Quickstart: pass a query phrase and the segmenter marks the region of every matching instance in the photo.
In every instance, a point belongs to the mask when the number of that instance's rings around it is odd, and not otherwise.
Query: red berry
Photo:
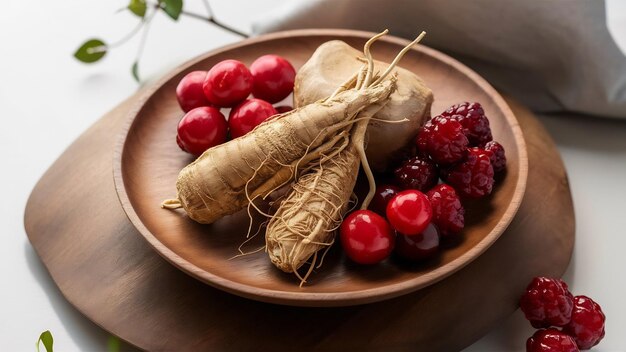
[[[438,116],[428,121],[421,128],[417,138],[417,142],[420,152],[424,153],[430,156],[433,161],[439,164],[451,164],[459,161],[465,156],[467,147],[469,142],[460,123],[456,121],[442,118]]]
[[[483,108],[479,103],[473,103],[465,102],[460,104],[453,105],[440,115],[442,116],[460,122],[464,129],[469,142],[470,146],[483,146],[488,142],[492,140],[492,135],[488,119],[485,115]]]
[[[393,249],[394,241],[394,234],[391,228],[385,219],[372,211],[366,210],[357,210],[349,215],[342,223],[340,227],[340,239],[347,256],[356,263],[363,264],[375,264],[387,258]]]
[[[534,327],[539,328],[554,326],[564,326],[570,321],[574,304],[572,295],[569,291],[566,283],[559,279],[555,279],[543,277],[535,277],[528,286],[525,293],[520,300],[520,307],[526,317]]]
[[[534,335],[527,340],[526,347],[526,352],[578,352],[579,350],[575,342],[572,337],[558,330],[552,328],[545,330],[537,330]]]
[[[462,205],[459,197],[451,186],[444,184],[439,184],[426,193],[431,205],[433,212],[433,216],[432,221],[438,228],[442,237],[453,235],[459,233],[464,227],[464,218],[465,210]]]
[[[179,104],[183,111],[187,112],[197,107],[207,106],[211,105],[205,96],[203,89],[203,84],[207,75],[207,71],[193,71],[184,76],[179,83],[176,89],[176,94]]]
[[[401,191],[401,189],[395,186],[391,185],[381,185],[376,188],[376,192],[369,206],[370,210],[371,210],[384,217],[386,216],[386,208],[388,203],[395,195]]]
[[[406,190],[399,193],[390,200],[387,206],[386,211],[387,218],[393,228],[402,234],[407,235],[417,235],[424,231],[430,222],[432,217],[432,211],[431,206],[425,194],[416,190]]]
[[[256,97],[267,101],[271,103],[276,103],[287,97],[293,90],[296,72],[293,66],[285,59],[276,55],[264,55],[255,60],[250,67],[253,78],[253,83],[252,94]]]
[[[425,192],[437,184],[439,178],[437,166],[430,159],[417,156],[407,160],[399,167],[394,171],[395,183],[404,189],[416,189]]]
[[[228,122],[232,138],[237,138],[246,134],[270,117],[277,114],[277,112],[272,105],[265,101],[255,98],[246,100],[231,110]]]
[[[276,111],[279,113],[285,113],[293,110],[293,107],[284,105],[280,106],[275,107]]]
[[[209,148],[225,142],[227,134],[227,123],[225,117],[215,107],[200,107],[192,110],[185,114],[179,123],[177,133],[183,148],[182,149],[194,155],[199,155]]]
[[[576,296],[574,299],[574,305],[571,316],[571,321],[564,327],[563,331],[573,337],[580,349],[589,349],[596,345],[601,341],[605,334],[605,316],[600,306],[590,298],[585,296]]]
[[[402,258],[411,261],[423,261],[429,259],[438,253],[439,245],[439,234],[436,226],[430,223],[427,228],[420,234],[413,236],[406,236],[398,233],[396,240],[395,252]]]
[[[505,151],[502,145],[495,141],[491,141],[485,144],[484,150],[490,158],[495,173],[503,172],[506,168],[506,160]]]
[[[442,173],[442,177],[446,182],[452,186],[463,196],[473,198],[479,198],[490,194],[492,190],[494,182],[494,171],[489,157],[483,150],[476,148],[470,148],[467,155],[463,161],[450,167]]]
[[[181,140],[178,134],[176,136],[176,142],[179,147],[181,150],[186,152],[184,145],[183,145]]]
[[[209,70],[206,78],[203,84],[203,91],[208,101],[212,104],[219,107],[233,107],[248,97],[252,89],[253,81],[251,73],[248,69],[242,62],[235,60],[224,60],[215,65]]]

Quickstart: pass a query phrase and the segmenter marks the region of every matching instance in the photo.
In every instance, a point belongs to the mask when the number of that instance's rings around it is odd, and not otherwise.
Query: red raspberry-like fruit
[[[489,156],[495,173],[503,172],[506,168],[506,160],[505,151],[502,145],[495,141],[490,141],[485,145],[484,149]]]
[[[439,184],[426,193],[431,205],[433,212],[432,222],[438,227],[441,236],[444,237],[459,233],[464,227],[464,218],[465,210],[461,203],[460,199],[453,188],[451,186],[444,184]]]
[[[527,340],[526,347],[526,352],[580,352],[575,342],[572,337],[556,329],[551,328],[549,329],[536,331],[534,335]]]
[[[596,345],[601,341],[605,334],[605,316],[600,306],[590,298],[585,296],[575,296],[574,303],[570,322],[564,327],[563,331],[572,336],[580,349],[589,349]]]
[[[394,172],[395,183],[403,189],[416,189],[425,192],[437,184],[438,178],[439,180],[437,165],[429,159],[417,156],[407,160],[399,167]]]
[[[465,136],[463,127],[459,122],[438,116],[428,121],[421,128],[417,138],[418,149],[422,152],[430,156],[432,160],[439,164],[451,164],[459,161],[465,156],[467,147],[469,143],[467,137]]]
[[[520,300],[520,307],[526,317],[531,323],[533,327],[542,328],[552,326],[565,326],[570,321],[574,304],[574,299],[572,295],[569,291],[566,283],[559,279],[555,279],[543,277],[535,277],[528,286],[525,293]]]
[[[470,146],[483,146],[488,142],[492,140],[492,135],[488,119],[485,115],[483,108],[479,103],[474,103],[464,102],[464,103],[453,105],[440,115],[442,116],[460,122],[465,129],[465,133],[469,141]]]
[[[463,196],[473,198],[479,198],[490,194],[492,190],[494,182],[494,171],[489,157],[483,150],[476,148],[470,148],[467,155],[463,161],[450,167],[442,173],[442,178],[458,192]]]

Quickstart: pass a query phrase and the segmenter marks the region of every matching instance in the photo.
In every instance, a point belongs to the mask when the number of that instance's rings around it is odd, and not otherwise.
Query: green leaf
[[[162,6],[161,7],[172,19],[177,20],[179,17],[182,11],[183,5],[183,0],[162,0],[158,3]]]
[[[139,17],[144,17],[147,9],[146,1],[144,0],[130,0],[130,2],[128,6],[128,8],[131,12]]]
[[[138,63],[137,61],[133,63],[131,70],[132,74],[134,78],[137,82],[140,82],[140,78],[138,72]]]
[[[96,39],[90,39],[81,45],[74,54],[74,57],[80,61],[86,63],[92,63],[97,61],[101,59],[106,54],[107,50],[107,46],[102,40]]]
[[[46,350],[46,352],[53,352],[53,337],[50,331],[46,330],[46,331],[42,332],[37,341],[36,348],[37,346],[37,352],[40,352],[40,345],[42,342]]]
[[[112,336],[109,336],[107,344],[107,351],[110,352],[119,352],[120,350],[120,340],[116,336],[110,335]]]

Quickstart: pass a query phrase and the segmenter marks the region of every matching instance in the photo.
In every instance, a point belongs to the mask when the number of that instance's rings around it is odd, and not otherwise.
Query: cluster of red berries
[[[406,160],[395,170],[392,184],[385,184],[378,187],[368,210],[360,210],[352,213],[344,221],[340,230],[341,241],[348,257],[357,263],[370,264],[384,260],[394,250],[399,257],[412,261],[423,261],[438,253],[441,238],[453,237],[461,232],[465,224],[465,210],[461,202],[462,198],[478,198],[491,194],[495,180],[494,176],[506,169],[506,160],[504,148],[493,140],[489,122],[480,104],[466,102],[452,106],[441,114],[427,121],[420,130],[416,139],[417,152]],[[440,178],[446,183],[439,183]]]
[[[233,139],[246,134],[271,116],[291,110],[291,107],[283,106],[275,107],[271,105],[285,99],[293,90],[296,72],[292,65],[285,59],[276,55],[265,55],[260,57],[251,64],[249,70],[242,62],[235,60],[225,60],[216,64],[208,71],[192,71],[182,78],[176,89],[176,95],[180,106],[186,113],[178,125],[176,141],[182,150],[197,156],[209,148],[225,142],[230,134]],[[227,121],[219,108],[232,108]],[[251,99],[247,99],[250,94],[255,97]]]
[[[605,335],[605,316],[600,306],[590,298],[585,296],[573,296],[570,292],[566,283],[561,280],[542,277],[535,277],[528,286],[526,291],[520,300],[520,308],[531,323],[533,327],[540,329],[527,341],[527,352],[572,352],[589,349],[598,344]]]

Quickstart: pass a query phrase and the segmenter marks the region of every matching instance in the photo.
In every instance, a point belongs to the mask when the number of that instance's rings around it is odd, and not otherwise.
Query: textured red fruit
[[[345,252],[348,257],[355,262],[361,264],[374,264],[383,260],[388,257],[393,249],[394,243],[394,233],[386,220],[379,215],[369,210],[357,210],[345,218],[340,227],[340,239]]]
[[[449,185],[453,186],[460,195],[472,198],[479,198],[490,194],[492,190],[494,182],[494,171],[489,156],[485,154],[484,150],[476,148],[470,148],[464,160],[454,165],[442,172],[442,177]]]
[[[176,90],[176,94],[179,104],[183,111],[187,112],[197,107],[207,106],[211,105],[205,96],[203,89],[203,84],[207,75],[207,71],[193,71],[183,77],[177,86]]]
[[[431,205],[433,212],[432,222],[437,226],[442,237],[450,236],[459,233],[464,227],[464,218],[465,210],[457,193],[451,186],[444,184],[439,184],[426,193]]]
[[[605,334],[605,316],[600,306],[590,298],[585,296],[576,296],[574,299],[574,305],[570,322],[564,327],[563,331],[572,336],[580,349],[589,349],[596,345],[601,341]]]
[[[559,279],[555,279],[543,277],[536,277],[530,283],[520,300],[520,307],[526,317],[534,327],[539,328],[554,326],[565,326],[570,321],[574,304],[573,296],[569,291],[566,283]]]
[[[526,349],[527,352],[578,352],[579,349],[572,337],[558,330],[551,328],[549,329],[536,331],[534,335],[527,340]]]
[[[231,110],[228,122],[232,138],[237,138],[246,134],[270,117],[277,114],[277,112],[272,105],[265,101],[253,98],[244,101]]]
[[[427,158],[417,156],[407,160],[401,164],[401,166],[394,170],[394,180],[397,185],[404,189],[414,189],[425,192],[437,184],[439,178],[437,166],[434,162]]]
[[[432,215],[432,209],[427,197],[422,192],[415,190],[406,190],[399,193],[390,200],[387,206],[386,211],[387,218],[394,229],[404,235],[417,235],[424,231],[431,221]]]
[[[214,146],[225,142],[227,135],[227,123],[225,117],[215,107],[200,107],[192,110],[185,114],[178,125],[177,134],[184,150],[196,156],[201,154],[206,150]]]
[[[381,185],[376,187],[376,191],[369,206],[369,209],[384,217],[386,216],[386,208],[389,201],[397,194],[402,190],[394,185]]]
[[[212,104],[218,107],[232,107],[246,99],[251,92],[253,83],[252,75],[248,69],[242,62],[235,60],[224,60],[215,65],[209,70],[206,78],[203,84],[203,91],[208,101]]]
[[[430,156],[432,160],[438,164],[451,164],[459,161],[465,156],[467,147],[469,143],[462,126],[459,122],[437,116],[425,123],[418,133],[417,142],[418,148],[421,152]]]
[[[469,141],[470,146],[483,146],[488,142],[492,140],[492,135],[488,119],[485,115],[483,108],[479,103],[474,103],[464,102],[464,103],[453,105],[440,115],[442,116],[460,122],[464,129],[466,135]]]
[[[494,141],[490,141],[485,145],[484,149],[490,158],[495,173],[503,172],[506,168],[506,160],[505,151],[502,145]]]
[[[253,79],[253,84],[252,93],[254,97],[262,99],[272,103],[278,102],[287,97],[293,90],[296,72],[293,66],[285,59],[276,55],[265,55],[260,57],[251,64],[250,69]]]
[[[414,236],[407,236],[400,234],[397,235],[396,240],[395,252],[402,258],[409,261],[423,261],[431,258],[438,253],[440,241],[439,234],[436,226],[431,223],[422,233]]]

